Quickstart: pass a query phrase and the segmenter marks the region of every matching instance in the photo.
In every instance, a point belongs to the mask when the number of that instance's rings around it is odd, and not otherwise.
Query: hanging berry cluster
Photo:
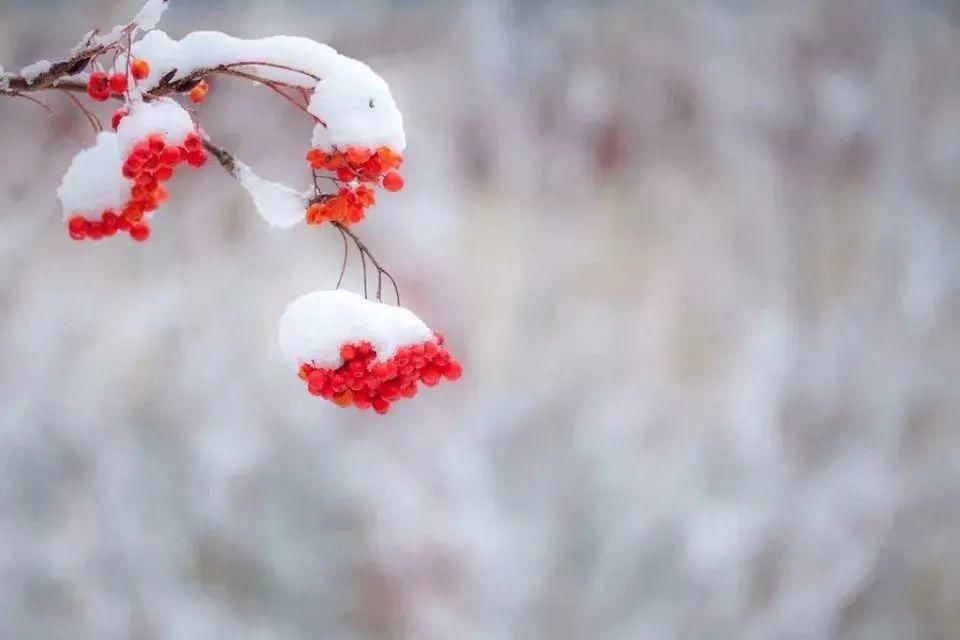
[[[335,370],[312,367],[309,363],[302,365],[299,374],[310,393],[328,400],[343,408],[353,406],[361,410],[372,409],[381,415],[387,413],[392,404],[404,398],[414,398],[418,392],[418,383],[431,388],[436,385],[444,378],[453,382],[462,376],[462,367],[443,346],[444,340],[442,335],[438,333],[434,340],[401,348],[389,359],[378,361],[376,352],[368,342],[344,344],[339,351],[344,364]]]
[[[74,240],[97,240],[126,231],[134,241],[142,242],[148,239],[151,232],[148,219],[169,196],[164,185],[173,178],[178,166],[184,163],[194,168],[202,168],[207,162],[207,155],[200,136],[192,131],[181,141],[169,140],[161,133],[150,133],[147,138],[135,143],[124,160],[121,170],[122,177],[131,182],[129,198],[118,210],[108,209],[102,212],[97,220],[78,213],[70,217],[66,225],[70,236]]]
[[[341,185],[336,194],[322,196],[307,209],[306,216],[307,225],[317,225],[326,222],[336,222],[346,225],[357,224],[365,218],[366,210],[375,204],[375,193],[369,185],[381,184],[386,191],[395,192],[402,190],[405,181],[396,170],[401,166],[403,159],[401,155],[384,146],[375,151],[354,147],[328,152],[313,147],[307,154],[306,159],[312,170],[329,172],[335,175],[335,182]]]
[[[139,138],[126,141],[128,149],[118,170],[130,187],[125,201],[97,212],[74,212],[67,222],[67,232],[73,240],[97,240],[126,232],[134,241],[143,242],[149,238],[151,231],[147,218],[169,197],[165,184],[173,178],[178,166],[184,163],[194,168],[204,167],[208,159],[203,143],[188,114],[170,100],[163,107],[164,114],[157,117],[161,110],[154,112],[143,102],[140,92],[130,93],[127,72],[108,74],[95,70],[88,78],[86,90],[91,99],[101,102],[113,97],[124,98],[125,104],[114,112],[111,121],[112,128],[121,133],[126,118],[134,118],[140,121],[129,127]],[[150,75],[150,64],[144,59],[132,59],[127,70],[134,83],[142,81]],[[191,90],[190,97],[199,103],[208,91],[206,83],[199,83]]]
[[[75,240],[96,240],[124,233],[140,243],[151,237],[151,217],[168,198],[168,185],[183,165],[197,169],[208,163],[207,149],[248,192],[261,215],[273,226],[287,227],[303,221],[312,226],[328,223],[343,235],[345,254],[336,290],[310,293],[293,301],[281,319],[279,341],[310,393],[338,405],[386,414],[397,401],[416,396],[420,388],[460,379],[464,370],[444,346],[444,338],[400,305],[398,285],[350,227],[364,220],[377,200],[377,188],[396,193],[405,187],[400,170],[406,145],[402,117],[386,82],[367,66],[313,40],[285,36],[247,40],[209,31],[191,33],[178,42],[155,28],[168,0],[148,0],[132,22],[105,32],[92,32],[66,61],[37,63],[17,76],[3,73],[0,95],[24,96],[28,92],[56,88],[67,92],[97,133],[96,144],[77,153],[58,188],[69,236]],[[313,177],[313,189],[307,193],[259,178],[244,163],[202,136],[194,116],[170,96],[178,94],[196,105],[206,101],[213,73],[242,78],[267,87],[313,119],[315,126],[307,161]],[[348,237],[354,241],[363,267],[363,295],[340,290],[349,256]],[[122,101],[110,120],[112,131],[105,131],[97,117],[72,91],[84,93],[93,102]],[[393,287],[397,304],[384,304],[380,298],[387,280]],[[376,295],[368,294],[368,262],[375,268]],[[328,179],[334,189],[322,190],[320,180]],[[112,64],[101,62],[112,55]]]

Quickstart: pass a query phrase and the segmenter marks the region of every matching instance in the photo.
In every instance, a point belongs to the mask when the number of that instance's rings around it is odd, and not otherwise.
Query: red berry
[[[373,398],[371,403],[373,408],[378,414],[383,415],[389,412],[390,407],[390,403],[380,397]]]
[[[168,165],[162,165],[158,167],[154,174],[155,177],[158,181],[163,182],[170,180],[172,178],[174,171],[172,167]]]
[[[109,81],[107,75],[102,72],[93,72],[88,79],[87,92],[90,98],[96,101],[105,101],[110,98]]]
[[[128,85],[127,75],[118,73],[110,76],[108,81],[110,90],[115,94],[122,94],[126,92]]]
[[[112,129],[117,130],[121,121],[127,114],[127,108],[120,108],[115,111],[112,117],[111,121]]]
[[[348,167],[340,167],[337,171],[337,177],[339,180],[347,182],[353,180],[355,176],[354,172]]]
[[[189,152],[187,155],[187,163],[191,166],[197,168],[203,167],[207,162],[207,154],[202,150],[195,150]]]
[[[102,214],[102,223],[105,236],[114,236],[118,230],[119,217],[112,211],[107,210]]]
[[[394,192],[398,192],[404,188],[404,180],[397,172],[390,172],[383,177],[383,186],[387,191]]]
[[[141,222],[131,226],[129,233],[132,239],[138,242],[144,242],[150,237],[150,229],[148,225]]]
[[[147,141],[151,152],[155,154],[159,154],[164,151],[166,144],[163,136],[157,132],[149,136]]]
[[[454,360],[451,360],[445,368],[443,374],[449,380],[454,381],[460,379],[463,373],[462,366]]]
[[[439,369],[433,365],[429,365],[420,372],[421,379],[424,385],[431,387],[439,383],[441,377],[441,373]]]
[[[130,65],[130,71],[132,76],[137,80],[143,80],[149,76],[150,70],[149,65],[145,60],[139,59],[134,59]]]
[[[103,227],[101,223],[97,222],[88,222],[87,229],[87,235],[90,239],[95,240],[100,240],[103,236]]]
[[[68,232],[71,238],[75,240],[82,240],[87,236],[88,223],[82,216],[72,216],[68,222]]]
[[[357,355],[357,350],[351,345],[343,345],[340,350],[340,355],[345,361],[349,361],[354,359]]]
[[[201,103],[205,98],[209,90],[209,84],[205,81],[200,81],[194,88],[189,91],[189,98],[195,103]]]
[[[308,390],[315,395],[319,395],[325,384],[327,377],[322,371],[314,370],[307,377]]]
[[[192,151],[200,149],[202,146],[202,140],[198,134],[194,133],[189,133],[185,139],[183,145],[187,151]]]
[[[163,164],[170,165],[175,165],[181,162],[184,158],[180,148],[176,146],[168,146],[160,153],[160,160]]]

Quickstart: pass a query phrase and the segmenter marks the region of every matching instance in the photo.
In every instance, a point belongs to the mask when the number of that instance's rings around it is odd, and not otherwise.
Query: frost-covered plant
[[[184,167],[203,169],[210,154],[248,191],[259,214],[272,226],[286,228],[299,224],[332,226],[355,244],[365,265],[368,258],[377,271],[375,300],[368,299],[365,279],[363,296],[340,290],[311,292],[290,304],[280,323],[279,342],[311,393],[340,405],[386,413],[394,401],[416,395],[419,383],[431,387],[443,379],[458,380],[463,370],[445,349],[443,337],[401,306],[396,283],[350,227],[363,221],[376,200],[377,188],[396,193],[405,185],[399,172],[406,143],[402,116],[386,82],[365,64],[305,37],[278,36],[249,40],[210,31],[194,32],[177,41],[156,28],[169,0],[148,0],[133,20],[104,33],[90,32],[64,60],[35,62],[17,74],[0,74],[0,94],[27,99],[49,109],[34,93],[52,90],[64,91],[84,114],[97,135],[94,144],[76,154],[58,190],[68,235],[76,241],[94,241],[125,234],[140,243],[147,240],[176,173]],[[303,191],[259,178],[251,168],[212,142],[178,98],[201,104],[210,90],[210,78],[218,75],[244,78],[267,88],[313,122],[313,132],[306,155],[312,185]],[[111,131],[105,131],[97,115],[74,93],[82,93],[96,104],[113,100],[123,103],[112,113]],[[392,283],[397,306],[382,303],[384,278]]]

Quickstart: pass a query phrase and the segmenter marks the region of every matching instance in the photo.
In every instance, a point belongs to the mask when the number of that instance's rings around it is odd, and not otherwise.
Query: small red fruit
[[[94,72],[90,74],[87,86],[87,92],[90,98],[96,101],[105,101],[109,99],[110,95],[108,75],[102,72]]]
[[[404,186],[404,180],[397,172],[390,172],[383,177],[383,186],[387,191],[394,192],[398,192],[402,190]]]
[[[72,216],[68,222],[68,232],[71,238],[75,240],[81,240],[85,238],[87,234],[88,223],[82,216]]]
[[[148,225],[141,222],[131,226],[129,233],[132,239],[138,242],[144,242],[150,237],[150,229]]]
[[[460,379],[463,371],[461,366],[458,362],[451,360],[444,370],[443,375],[449,380],[454,381]]]
[[[103,236],[103,227],[101,223],[97,222],[88,222],[86,231],[89,238],[93,240],[100,240]]]
[[[128,113],[126,108],[120,108],[115,111],[112,117],[111,121],[112,129],[117,130],[121,121]]]
[[[131,62],[130,69],[131,75],[137,80],[144,80],[149,76],[150,70],[149,64],[144,59],[135,59]]]
[[[203,167],[207,162],[207,154],[202,150],[195,150],[189,152],[187,155],[187,163],[191,166],[197,168]]]
[[[180,163],[184,158],[180,148],[176,146],[167,146],[160,155],[160,161],[164,164],[172,166]]]
[[[155,154],[159,154],[163,152],[166,146],[166,143],[162,135],[157,133],[149,135],[148,140],[149,150]]]
[[[189,151],[199,150],[202,146],[202,140],[198,134],[194,133],[189,133],[186,137],[182,146]]]
[[[390,403],[378,396],[378,397],[373,398],[371,403],[373,408],[378,414],[382,415],[387,414],[390,408]]]
[[[122,94],[126,92],[128,87],[127,75],[118,73],[110,76],[109,79],[109,89],[115,94]]]
[[[200,81],[194,88],[190,90],[188,94],[190,99],[195,103],[199,103],[203,102],[209,90],[209,84],[205,81]]]

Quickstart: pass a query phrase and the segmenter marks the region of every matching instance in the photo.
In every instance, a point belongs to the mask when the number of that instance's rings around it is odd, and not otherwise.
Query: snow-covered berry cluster
[[[44,60],[21,71],[28,89],[57,87],[62,80],[64,90],[85,92],[94,102],[123,101],[113,113],[108,131],[80,100],[73,100],[96,132],[96,143],[76,154],[58,190],[69,236],[75,240],[97,240],[123,233],[140,242],[150,238],[152,216],[168,198],[168,185],[183,165],[197,169],[207,164],[207,148],[248,193],[261,216],[274,227],[334,223],[344,238],[344,270],[351,238],[360,253],[364,271],[364,296],[338,289],[307,294],[290,304],[280,320],[279,343],[310,393],[339,405],[386,414],[395,402],[416,396],[420,388],[460,379],[464,370],[445,347],[444,338],[401,304],[396,282],[349,226],[360,223],[377,201],[377,188],[396,193],[405,187],[400,170],[406,145],[403,118],[385,80],[365,64],[313,40],[288,35],[246,40],[213,31],[197,31],[175,40],[155,28],[169,0],[148,0],[132,22],[105,32],[91,32],[69,59],[55,65]],[[204,137],[190,112],[170,97],[179,95],[197,105],[206,99],[213,75],[239,77],[267,87],[312,119],[314,126],[306,158],[313,184],[306,192],[262,178],[240,160]],[[367,298],[367,260],[376,267],[376,301]],[[393,284],[397,305],[381,303],[383,277]]]
[[[306,214],[306,224],[315,225],[325,222],[337,222],[348,225],[355,224],[365,219],[366,210],[375,204],[375,194],[371,185],[382,185],[387,191],[394,192],[401,191],[405,183],[397,171],[403,162],[402,156],[384,145],[375,151],[368,149],[351,147],[341,150],[326,151],[314,147],[307,153],[306,160],[313,171],[326,171],[334,174],[341,186],[336,194],[330,195],[309,207]]]
[[[443,336],[437,333],[435,339],[418,344],[402,347],[391,358],[380,360],[374,348],[367,341],[341,345],[340,354],[343,364],[337,369],[316,368],[310,364],[302,365],[299,374],[311,394],[329,400],[342,407],[354,406],[361,410],[372,409],[381,414],[388,413],[391,404],[403,399],[416,397],[420,383],[428,387],[436,386],[443,378],[454,381],[462,376],[462,367],[443,346]]]
[[[98,145],[115,145],[118,153],[93,162],[89,168],[84,165],[84,156],[79,155],[70,170],[82,172],[82,176],[71,181],[69,170],[61,189],[61,198],[68,214],[67,231],[74,240],[97,240],[124,232],[138,242],[148,240],[151,231],[147,218],[169,197],[165,185],[173,178],[178,167],[184,163],[195,168],[203,167],[208,159],[201,139],[187,113],[173,101],[163,100],[151,104],[139,103],[120,109],[115,116],[118,134],[100,134]],[[77,182],[82,180],[103,181],[105,176],[93,174],[99,171],[118,172],[127,187],[123,201],[116,197],[106,201],[93,189],[99,206],[84,206],[84,193],[77,194]],[[78,202],[78,208],[70,209],[68,203]],[[106,183],[115,183],[115,174]],[[119,157],[120,167],[115,166]]]
[[[443,335],[433,331],[408,309],[369,300],[349,291],[316,291],[302,296],[289,305],[280,322],[279,340],[282,350],[297,365],[300,377],[311,394],[331,401],[342,407],[353,406],[362,410],[371,408],[381,414],[386,413],[394,402],[417,395],[420,383],[430,388],[444,379],[455,381],[463,375],[462,367],[447,351]]]

